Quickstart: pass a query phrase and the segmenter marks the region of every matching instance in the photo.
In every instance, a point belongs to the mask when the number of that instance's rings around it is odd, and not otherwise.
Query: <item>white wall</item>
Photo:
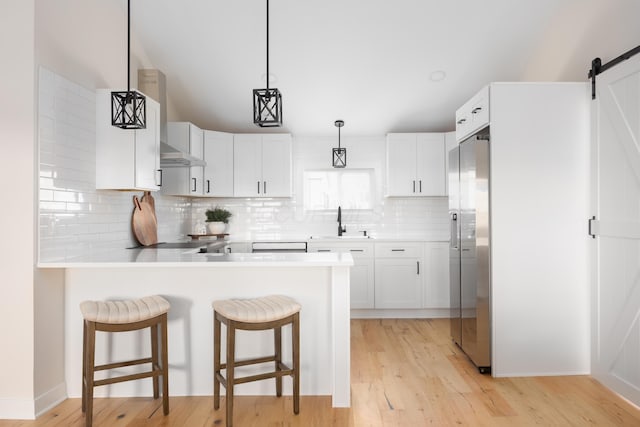
[[[579,0],[581,6],[575,7],[576,0],[566,2],[561,11],[550,18],[548,26],[543,30],[532,55],[525,67],[521,81],[576,81],[578,76],[586,81],[592,60],[599,56],[604,64],[640,44],[640,27],[637,20],[640,15],[640,2],[636,0]]]
[[[35,109],[33,48],[34,42],[34,0],[7,0],[2,3],[4,13],[0,14],[0,55],[3,59],[2,74],[0,81],[0,138],[6,161],[0,169],[0,179],[3,183],[3,207],[0,211],[0,221],[3,237],[0,242],[0,257],[2,276],[0,288],[0,340],[2,347],[0,354],[0,418],[33,417],[34,375],[33,371],[34,349],[34,283],[35,227],[34,188],[35,170],[34,113]]]

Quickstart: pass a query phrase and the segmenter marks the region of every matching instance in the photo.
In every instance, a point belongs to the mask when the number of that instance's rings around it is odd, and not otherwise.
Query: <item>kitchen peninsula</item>
[[[84,300],[130,299],[153,294],[163,295],[171,304],[169,315],[169,384],[171,396],[211,395],[213,391],[213,327],[211,302],[218,299],[255,297],[276,294],[288,295],[301,303],[301,395],[331,395],[333,407],[350,407],[350,294],[349,271],[354,262],[350,254],[330,253],[238,254],[200,253],[178,249],[150,249],[146,248],[109,251],[51,263],[40,263],[39,268],[65,268],[65,377],[68,397],[79,397],[81,393],[82,318],[78,306]],[[149,351],[148,335],[139,332],[97,337],[96,363],[115,361],[129,357],[141,357]],[[236,344],[238,357],[246,358],[269,354],[273,349],[273,337],[269,332],[253,332],[239,331]],[[95,396],[147,396],[151,388],[146,380],[116,384],[97,388]],[[276,394],[273,380],[238,385],[236,395],[251,395]],[[283,338],[285,361],[291,358],[291,343]],[[284,380],[284,394],[291,394],[291,384]],[[244,367],[247,374],[257,373],[260,368]]]

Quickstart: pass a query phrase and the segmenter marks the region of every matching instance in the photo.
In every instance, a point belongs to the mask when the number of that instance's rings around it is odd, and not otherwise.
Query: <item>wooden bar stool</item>
[[[119,301],[84,301],[79,305],[84,319],[83,334],[82,403],[82,411],[85,415],[86,427],[92,426],[93,404],[93,389],[98,386],[151,377],[153,378],[153,399],[159,398],[159,376],[162,376],[163,414],[168,415],[169,411],[168,388],[167,320],[167,313],[170,307],[169,302],[160,296],[148,296],[140,299]],[[95,341],[96,331],[113,332],[119,332],[139,330],[150,327],[152,357],[95,366]],[[98,380],[93,379],[95,371],[107,370],[121,367],[137,365],[151,363],[151,370],[143,372]],[[160,326],[161,343],[158,343],[158,326]]]
[[[214,310],[214,409],[219,409],[220,403],[220,383],[226,388],[226,426],[231,427],[233,420],[233,403],[234,385],[271,378],[275,378],[276,384],[276,394],[279,398],[282,394],[282,377],[286,375],[292,376],[293,382],[293,407],[295,415],[299,413],[299,385],[300,381],[299,340],[300,331],[299,318],[300,305],[290,297],[274,295],[252,299],[235,299],[214,301],[212,305]],[[256,331],[274,329],[274,355],[239,361],[235,359],[235,333],[237,329]],[[281,327],[292,323],[292,345],[293,369],[282,363]],[[275,362],[275,370],[271,372],[236,378],[235,373],[235,367],[262,363]],[[221,351],[221,323],[226,324],[226,363],[221,363],[220,357]],[[226,379],[220,372],[226,368]]]

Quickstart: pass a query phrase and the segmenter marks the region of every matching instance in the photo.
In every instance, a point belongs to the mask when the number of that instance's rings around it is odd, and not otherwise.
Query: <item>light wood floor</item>
[[[291,397],[236,397],[234,426],[269,426],[501,426],[640,426],[640,410],[612,393],[588,376],[546,377],[496,379],[479,373],[450,340],[448,334],[448,320],[352,320],[352,353],[351,370],[352,408],[332,409],[330,397],[301,397],[300,415],[293,415]],[[165,418],[162,414],[161,401],[148,398],[122,399],[95,399],[94,426],[224,426],[224,399],[219,411],[212,410],[212,397],[171,397],[171,414]],[[34,421],[0,421],[0,427],[82,426],[84,422],[79,399],[69,399]]]

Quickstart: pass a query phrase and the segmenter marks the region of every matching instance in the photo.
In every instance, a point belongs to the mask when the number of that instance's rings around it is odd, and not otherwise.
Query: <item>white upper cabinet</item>
[[[389,133],[387,137],[387,196],[417,197],[422,196],[446,196],[445,155],[445,148],[444,133]]]
[[[174,167],[164,169],[163,184],[162,192],[167,195],[190,196],[204,196],[204,167],[200,166],[193,166],[191,167]],[[187,153],[199,159],[203,159],[203,131],[192,123],[186,122],[169,122],[167,125],[167,131],[168,145],[182,152]]]
[[[457,141],[461,141],[476,131],[488,125],[490,120],[489,109],[489,85],[482,89],[472,98],[456,111],[456,137]]]
[[[446,194],[449,195],[449,190],[448,186],[449,182],[448,178],[449,170],[449,152],[459,144],[457,140],[455,131],[445,133],[445,166],[446,164],[445,171],[445,184]]]
[[[234,197],[292,197],[291,182],[292,159],[291,154],[291,134],[235,134],[234,139],[234,153],[233,157],[234,171]]]
[[[234,161],[234,138],[233,134],[221,132],[204,130],[204,159],[206,163],[204,170],[203,192],[205,197],[234,197]]]
[[[146,97],[146,128],[137,130],[126,130],[111,125],[111,89],[97,89],[96,94],[96,189],[133,190],[144,190],[155,191],[159,190],[162,178],[160,167],[160,105],[151,98]]]

